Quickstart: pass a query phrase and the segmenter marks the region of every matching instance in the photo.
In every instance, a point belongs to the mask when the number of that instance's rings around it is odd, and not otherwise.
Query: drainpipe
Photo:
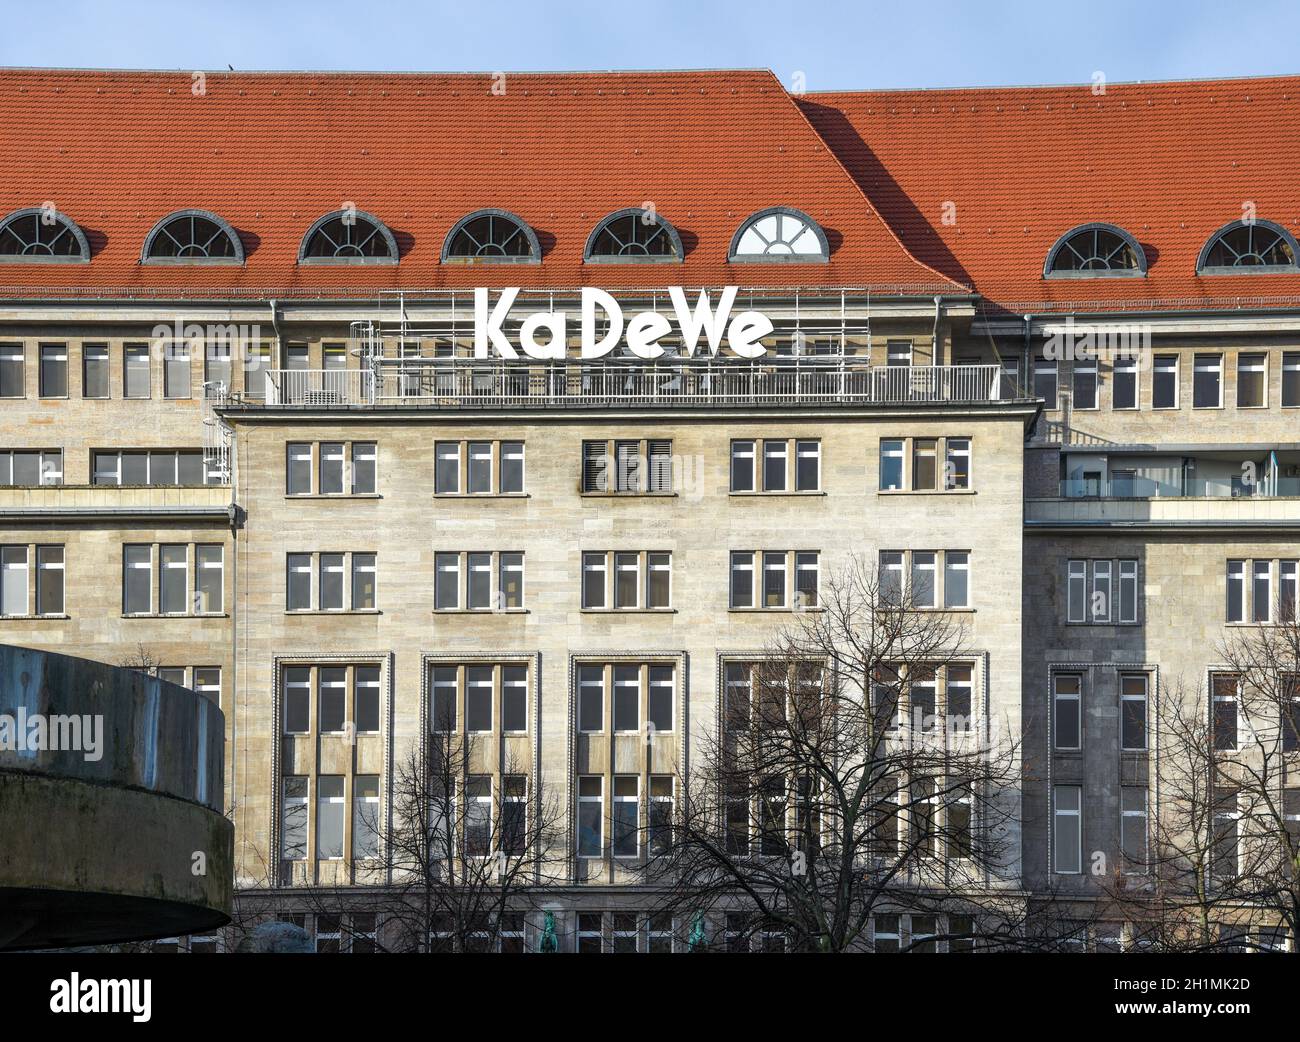
[[[275,351],[276,367],[279,368],[283,366],[283,361],[281,352],[282,342],[281,344],[282,337],[279,323],[277,302],[274,298],[269,301],[271,323],[275,336]]]
[[[938,351],[939,346],[938,335],[938,331],[941,313],[942,297],[936,294],[933,299],[935,311],[932,332],[932,366],[939,366]]]

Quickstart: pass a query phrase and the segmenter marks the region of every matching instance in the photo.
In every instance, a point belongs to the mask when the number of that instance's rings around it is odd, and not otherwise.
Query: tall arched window
[[[41,208],[27,208],[14,211],[0,221],[0,262],[50,263],[54,262],[73,263],[90,261],[90,249],[84,233],[71,219],[48,206]]]
[[[441,259],[445,263],[524,263],[541,261],[541,253],[537,236],[522,219],[506,211],[497,209],[483,209],[467,215],[453,226],[444,243]]]
[[[1220,229],[1207,241],[1198,258],[1197,274],[1241,274],[1263,271],[1293,271],[1297,269],[1297,257],[1300,253],[1296,240],[1286,229],[1270,221],[1255,219],[1234,221]]]
[[[735,262],[816,262],[829,260],[828,240],[819,225],[803,212],[789,207],[772,207],[753,214],[735,232],[730,246],[728,260]]]
[[[376,217],[358,210],[340,210],[321,217],[306,231],[300,249],[299,262],[305,264],[395,264],[399,261],[396,241],[390,230]]]
[[[238,264],[245,260],[242,243],[232,227],[218,215],[204,210],[191,209],[172,213],[160,220],[145,238],[141,259],[145,263]]]
[[[1058,240],[1049,253],[1044,266],[1044,277],[1089,277],[1142,276],[1146,274],[1147,268],[1144,251],[1135,238],[1119,227],[1101,223],[1092,223],[1071,229]]]
[[[610,263],[680,262],[683,258],[683,250],[680,238],[675,228],[655,211],[639,208],[628,208],[609,215],[600,222],[588,237],[584,253],[585,262]]]

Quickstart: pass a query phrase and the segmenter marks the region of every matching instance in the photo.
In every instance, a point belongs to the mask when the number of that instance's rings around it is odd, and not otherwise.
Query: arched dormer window
[[[14,211],[0,221],[0,262],[37,263],[82,263],[90,261],[90,249],[85,235],[72,219],[47,206],[42,208],[27,208]]]
[[[300,245],[299,264],[397,264],[399,259],[396,241],[390,230],[376,217],[358,210],[341,210],[321,216],[308,230]]]
[[[673,226],[655,211],[634,207],[612,213],[598,223],[589,236],[584,251],[584,261],[591,263],[669,263],[682,261],[684,253],[680,237]]]
[[[145,238],[141,258],[142,263],[179,264],[242,264],[245,258],[242,243],[234,229],[221,217],[209,211],[190,209],[169,214],[157,223]]]
[[[1044,266],[1044,277],[1087,277],[1144,276],[1147,271],[1146,258],[1141,246],[1130,234],[1117,226],[1101,223],[1092,223],[1071,229],[1058,240],[1049,253]]]
[[[453,226],[444,243],[441,257],[442,263],[535,263],[541,261],[541,250],[536,234],[522,219],[506,211],[497,209],[483,209],[465,216]]]
[[[737,229],[730,244],[728,260],[732,262],[795,262],[810,263],[823,262],[829,259],[828,241],[822,229],[811,217],[799,210],[787,207],[772,207],[753,214]]]
[[[1242,274],[1271,271],[1295,271],[1300,250],[1294,237],[1284,228],[1270,221],[1256,219],[1234,221],[1215,232],[1206,243],[1198,256],[1197,274]]]

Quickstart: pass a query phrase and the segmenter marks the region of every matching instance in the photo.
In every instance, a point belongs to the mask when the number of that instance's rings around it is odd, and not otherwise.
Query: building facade
[[[3,570],[0,640],[148,669],[208,695],[224,710],[237,882],[260,912],[301,918],[323,947],[365,947],[367,887],[381,886],[365,832],[392,817],[401,764],[448,720],[478,740],[464,799],[556,800],[559,856],[546,900],[564,949],[653,950],[663,943],[637,889],[644,842],[618,829],[676,798],[701,737],[720,727],[730,668],[754,661],[854,557],[899,578],[919,605],[962,621],[968,653],[956,675],[982,727],[1013,733],[1020,784],[1006,788],[1011,850],[990,884],[1085,921],[1106,898],[1104,883],[1164,810],[1150,722],[1165,691],[1218,688],[1224,639],[1293,616],[1300,551],[1300,301],[1295,194],[1284,141],[1261,148],[1257,130],[1293,119],[1295,80],[958,91],[791,95],[767,72],[480,76],[10,72],[0,73],[0,106],[15,127],[0,191],[0,548]],[[736,357],[738,326],[694,329],[699,292],[719,311],[726,290],[766,319],[759,358]],[[584,288],[604,290],[632,321],[601,358],[583,357]],[[880,951],[937,929],[900,914],[875,923]],[[1080,931],[1079,944],[1132,943],[1124,917]],[[357,912],[326,913],[305,894],[355,892]],[[537,946],[541,905],[511,926],[510,939]]]

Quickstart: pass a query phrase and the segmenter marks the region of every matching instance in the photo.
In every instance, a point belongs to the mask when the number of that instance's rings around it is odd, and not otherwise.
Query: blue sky
[[[1293,0],[1217,3],[1196,0],[1091,0],[1087,3],[901,0],[881,2],[688,0],[577,2],[554,0],[430,0],[426,2],[262,0],[34,3],[6,0],[0,65],[188,69],[328,69],[486,71],[771,67],[789,87],[801,72],[808,90],[1090,82],[1097,71],[1113,81],[1271,74],[1300,71],[1293,43],[1300,38],[1300,5]]]

